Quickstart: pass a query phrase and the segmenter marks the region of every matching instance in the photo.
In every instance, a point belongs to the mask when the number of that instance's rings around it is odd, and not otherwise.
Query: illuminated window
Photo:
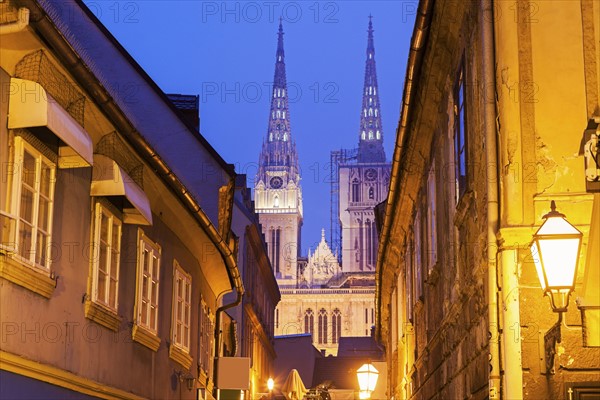
[[[191,276],[183,270],[177,262],[174,262],[173,300],[172,315],[172,343],[186,351],[189,352],[190,348],[191,312]]]
[[[321,344],[327,344],[327,336],[328,332],[327,325],[328,323],[327,319],[327,314],[326,310],[323,308],[319,311],[318,322],[318,343]]]
[[[274,197],[274,207],[277,207],[275,208],[279,207],[279,197],[280,196],[276,195]]]
[[[158,326],[159,289],[160,267],[160,247],[141,232],[139,239],[138,272],[137,307],[137,314],[136,323],[154,334],[157,334]]]
[[[50,253],[54,188],[55,182],[55,165],[39,151],[32,146],[21,137],[16,137],[14,141],[14,160],[11,173],[7,173],[2,184],[3,188],[10,188],[6,196],[3,194],[0,215],[1,238],[0,247],[15,253],[23,261],[30,266],[35,266],[49,272],[51,262]]]
[[[122,223],[116,216],[105,207],[98,202],[95,208],[93,249],[94,251],[92,259],[93,277],[93,281],[92,300],[100,303],[115,311],[117,311],[118,299],[119,266]]]

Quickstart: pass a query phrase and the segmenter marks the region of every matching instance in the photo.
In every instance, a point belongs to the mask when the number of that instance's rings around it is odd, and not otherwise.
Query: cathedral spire
[[[273,80],[273,89],[271,95],[271,105],[269,114],[268,127],[259,162],[258,181],[266,182],[266,171],[272,167],[279,167],[285,169],[288,174],[289,179],[297,182],[299,178],[298,173],[298,162],[295,144],[292,140],[285,64],[285,56],[283,38],[284,33],[281,18],[279,24],[274,77]]]
[[[373,32],[372,17],[370,14],[368,29],[368,40],[366,54],[366,62],[362,104],[360,120],[358,162],[385,162],[385,154],[383,146],[383,132],[381,120],[381,114],[379,98],[379,93],[377,81]]]

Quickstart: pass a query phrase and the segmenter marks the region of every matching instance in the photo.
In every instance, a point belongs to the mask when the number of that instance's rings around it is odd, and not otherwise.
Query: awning
[[[93,168],[91,188],[91,196],[124,196],[132,207],[127,207],[123,209],[123,222],[129,224],[152,225],[152,217],[150,203],[145,193],[115,161],[103,155],[95,154],[93,161]]]
[[[81,125],[47,93],[45,89],[38,83],[33,81],[15,78],[11,78],[9,93],[8,128],[11,129],[41,127],[46,127],[69,147],[60,146],[59,151],[59,168],[90,167],[93,163],[93,144],[91,138]]]

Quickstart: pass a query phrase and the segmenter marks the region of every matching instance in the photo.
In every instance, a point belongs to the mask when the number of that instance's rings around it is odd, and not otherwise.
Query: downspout
[[[489,399],[498,399],[500,395],[500,345],[498,307],[497,259],[498,253],[497,233],[499,228],[498,171],[496,116],[495,65],[495,56],[493,30],[494,15],[493,11],[492,0],[481,0],[480,13],[483,62],[482,69],[484,80],[484,124],[486,149],[487,179],[487,245],[488,268],[487,275],[489,341],[489,360],[490,365],[489,380]]]
[[[237,293],[236,301],[240,301],[244,293],[244,288],[238,268],[236,258],[228,244],[217,230],[192,194],[144,138],[140,132],[136,130],[106,90],[89,70],[83,61],[57,30],[43,8],[33,0],[21,0],[31,9],[38,11],[34,15],[38,17],[33,21],[35,28],[56,51],[73,76],[80,82],[82,87],[95,99],[98,106],[114,123],[116,127],[142,155],[145,160],[152,168],[174,192],[182,203],[190,212],[200,227],[216,246],[223,260],[232,287]],[[82,9],[92,20],[96,19],[84,5]],[[235,179],[233,171],[231,179]]]
[[[29,9],[25,7],[18,8],[18,19],[14,22],[8,24],[4,24],[0,25],[0,35],[15,33],[19,32],[26,28],[29,24],[29,19],[30,13]]]

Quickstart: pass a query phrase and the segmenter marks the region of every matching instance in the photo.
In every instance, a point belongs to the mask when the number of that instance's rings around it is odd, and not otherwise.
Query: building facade
[[[239,239],[237,248],[239,269],[244,284],[245,294],[240,304],[226,311],[234,321],[235,327],[229,330],[234,332],[231,345],[226,353],[229,357],[237,356],[250,358],[250,387],[245,394],[245,398],[258,398],[256,394],[267,392],[266,383],[269,377],[273,376],[274,364],[276,356],[274,346],[274,321],[275,309],[281,297],[277,283],[268,257],[266,245],[251,198],[250,188],[246,188],[246,175],[238,175],[234,200],[234,205],[232,225],[232,233]],[[234,398],[239,399],[239,392],[232,391],[233,397],[226,397],[222,394],[221,398]],[[234,293],[225,296],[226,303],[234,300]]]
[[[600,350],[598,338],[599,220],[599,194],[587,193],[583,157],[579,156],[583,129],[597,130],[599,87],[600,6],[592,1],[505,2],[501,1],[452,2],[422,0],[419,6],[409,57],[403,100],[377,266],[377,302],[376,335],[386,349],[388,364],[387,399],[471,398],[476,399],[581,399],[600,395]],[[556,200],[557,208],[584,234],[572,301],[560,324],[541,288],[529,246],[552,200]]]
[[[0,398],[140,398],[185,399],[212,398],[214,363],[222,337],[218,321],[225,305],[221,294],[235,291],[240,298],[243,292],[230,231],[235,172],[177,112],[172,103],[81,2],[10,1],[1,3],[0,46],[0,154],[3,166],[0,187],[0,316],[2,324],[0,359]],[[138,101],[127,101],[119,88],[133,84],[139,91]],[[200,176],[201,168],[210,168],[213,173]]]

